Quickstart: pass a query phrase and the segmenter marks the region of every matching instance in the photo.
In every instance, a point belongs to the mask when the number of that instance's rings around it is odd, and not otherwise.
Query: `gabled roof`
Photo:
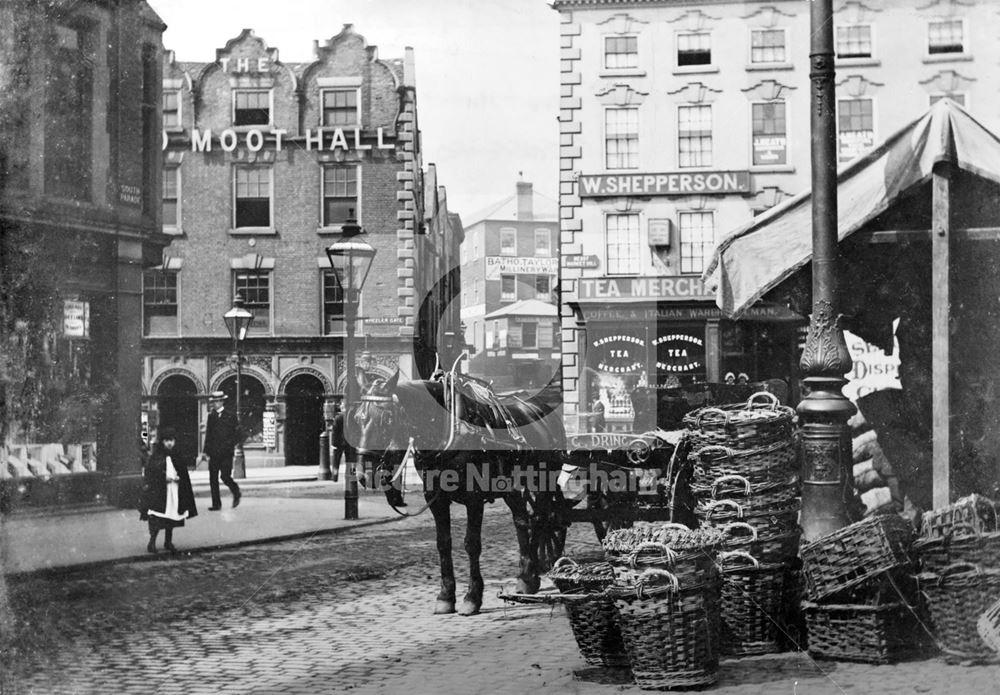
[[[941,99],[920,117],[892,135],[872,152],[846,165],[838,174],[837,237],[842,241],[889,208],[908,191],[928,180],[936,163],[945,162],[994,182],[1000,183],[1000,139],[984,127],[959,105],[948,99]],[[716,290],[716,303],[727,314],[736,316],[812,260],[812,207],[811,190],[792,198],[727,236],[720,242],[704,274],[705,282]]]
[[[517,213],[517,195],[513,194],[471,215],[466,227],[485,220],[496,220],[511,221],[518,220]],[[532,195],[533,214],[532,219],[537,221],[552,222],[558,220],[558,211],[559,205],[557,201],[533,190]]]
[[[522,317],[528,317],[532,316],[543,317],[555,317],[557,314],[557,309],[555,305],[536,299],[528,299],[518,301],[488,314],[483,318],[490,320],[513,316]]]

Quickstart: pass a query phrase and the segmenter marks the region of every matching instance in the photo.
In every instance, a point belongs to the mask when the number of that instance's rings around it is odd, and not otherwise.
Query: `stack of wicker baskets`
[[[869,517],[802,546],[801,553],[807,600],[803,602],[810,654],[820,658],[878,663],[890,663],[910,655],[922,647],[923,642],[911,585],[913,564],[909,553],[912,540],[912,528],[908,522],[894,513]]]
[[[640,526],[613,531],[604,540],[606,558],[614,566],[616,579],[609,591],[614,600],[617,617],[635,682],[643,689],[685,688],[711,684],[716,681],[719,658],[719,581],[716,552],[724,537],[717,531],[688,528],[677,524],[664,523]]]
[[[781,405],[771,393],[756,393],[744,404],[694,410],[685,417],[686,436],[694,453],[690,487],[695,498],[695,513],[702,527],[721,529],[726,535],[720,560],[722,579],[722,653],[730,655],[746,655],[782,651],[782,635],[790,618],[787,611],[788,599],[798,561],[800,489],[796,449],[792,427],[794,411]]]
[[[1000,525],[998,515],[1000,505],[980,495],[970,495],[946,507],[923,514],[921,536],[914,545],[922,570],[918,577],[919,586],[926,601],[936,639],[946,658],[981,661],[995,659],[1000,651],[1000,610],[995,603],[1000,596]]]

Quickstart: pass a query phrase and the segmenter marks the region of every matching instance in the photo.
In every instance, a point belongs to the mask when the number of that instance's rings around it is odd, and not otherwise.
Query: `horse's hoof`
[[[455,603],[451,601],[437,600],[433,613],[436,615],[448,614],[455,613]]]
[[[464,616],[470,616],[478,614],[480,611],[481,604],[466,600],[462,602],[458,610],[458,614]]]
[[[518,579],[516,587],[517,593],[524,594],[534,594],[538,592],[541,583],[540,578],[535,577],[530,580],[526,580],[521,578]]]

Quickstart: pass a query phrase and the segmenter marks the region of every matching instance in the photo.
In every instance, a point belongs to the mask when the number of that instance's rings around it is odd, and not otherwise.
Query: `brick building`
[[[14,0],[0,6],[0,311],[0,506],[93,498],[101,490],[118,500],[121,486],[138,475],[142,379],[136,355],[142,334],[141,284],[143,268],[161,263],[161,250],[169,240],[160,234],[160,83],[163,23],[144,1],[110,0],[63,3]]]
[[[151,425],[171,424],[181,432],[179,445],[196,452],[205,424],[207,392],[236,390],[233,348],[222,318],[238,292],[255,316],[243,349],[241,418],[250,435],[246,445],[247,466],[318,463],[318,437],[335,401],[345,392],[343,296],[324,250],[341,237],[346,221],[355,217],[377,252],[361,297],[356,333],[359,366],[386,376],[398,368],[407,377],[428,370],[442,325],[458,324],[457,307],[444,311],[457,288],[448,272],[456,265],[461,221],[448,213],[445,190],[438,186],[433,165],[424,170],[420,145],[412,48],[401,59],[385,60],[348,24],[338,35],[315,47],[316,61],[306,64],[282,62],[277,51],[247,29],[218,49],[212,62],[179,62],[168,52],[163,72],[164,154],[163,190],[164,231],[173,238],[160,267],[145,273],[143,363],[145,400]]]
[[[810,185],[809,78],[810,4],[804,0],[725,1],[659,0],[556,0],[552,5],[561,15],[561,151],[560,178],[562,375],[567,431],[581,430],[593,399],[602,400],[610,428],[630,429],[634,414],[630,394],[637,385],[664,388],[699,381],[721,381],[727,372],[746,372],[751,380],[786,379],[796,393],[800,331],[807,319],[789,313],[784,306],[758,304],[738,323],[721,315],[700,277],[718,239]],[[933,101],[946,96],[964,105],[992,131],[1000,124],[996,101],[1000,19],[995,4],[979,1],[848,2],[834,2],[837,61],[838,147],[842,163],[868,151],[888,135],[921,115]]]
[[[461,252],[462,307],[461,314],[466,343],[475,349],[468,368],[470,373],[493,383],[497,390],[529,388],[546,384],[559,367],[559,343],[555,293],[558,264],[557,203],[535,192],[530,182],[517,181],[516,193],[474,215],[466,230]]]

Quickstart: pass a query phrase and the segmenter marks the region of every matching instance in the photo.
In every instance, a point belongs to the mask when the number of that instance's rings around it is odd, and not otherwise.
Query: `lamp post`
[[[253,319],[253,314],[244,307],[244,301],[241,295],[237,294],[234,300],[232,308],[225,313],[223,317],[227,328],[233,340],[233,347],[236,363],[236,388],[235,411],[238,431],[242,432],[241,427],[241,385],[242,345]],[[233,467],[233,474],[235,478],[242,479],[246,477],[245,464],[245,458],[241,433],[234,452]]]
[[[844,376],[851,368],[852,361],[844,340],[838,310],[838,269],[835,86],[832,0],[814,0],[811,4],[811,45],[810,50],[812,161],[812,311],[808,336],[800,364],[808,394],[797,407],[802,420],[802,459],[803,475],[801,523],[804,540],[811,541],[852,523],[848,511],[852,496],[852,463],[851,440],[847,422],[856,409],[843,394]]]
[[[357,399],[357,385],[355,377],[355,356],[354,335],[360,294],[376,252],[374,248],[357,237],[364,232],[355,219],[348,219],[343,226],[343,238],[334,243],[326,249],[332,270],[343,293],[344,312],[346,329],[345,346],[345,360],[346,364],[344,409],[345,417],[345,438],[347,435],[347,413]],[[345,519],[354,520],[358,518],[358,484],[356,466],[356,450],[353,442],[348,442],[345,458]]]

